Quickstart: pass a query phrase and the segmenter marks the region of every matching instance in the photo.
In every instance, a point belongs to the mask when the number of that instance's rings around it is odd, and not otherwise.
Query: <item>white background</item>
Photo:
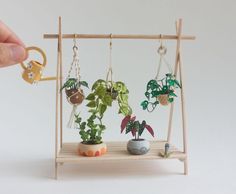
[[[149,0],[145,1],[137,0],[122,0],[116,1],[102,0],[94,1],[70,0],[64,1],[0,0],[0,18],[21,37],[27,46],[36,45],[47,51],[48,63],[44,75],[55,75],[57,45],[55,40],[43,40],[43,33],[57,33],[58,27],[58,16],[62,16],[62,27],[63,33],[93,33],[136,34],[175,34],[175,20],[183,17],[183,34],[197,36],[196,41],[183,41],[182,46],[186,100],[189,155],[189,176],[182,176],[183,164],[178,161],[153,161],[101,163],[96,164],[66,165],[60,168],[58,181],[53,180],[53,175],[55,99],[55,82],[40,83],[32,86],[22,80],[21,76],[22,68],[18,65],[0,70],[0,193],[31,193],[105,193],[192,193],[235,193],[236,168],[235,145],[236,128],[235,119],[235,63],[236,33],[235,12],[236,2],[232,0],[201,0],[195,1],[191,0]],[[144,89],[147,81],[154,77],[158,58],[155,52],[160,42],[151,40],[113,40],[113,57],[114,79],[124,81],[130,89],[130,103],[138,119],[146,119],[155,130],[156,138],[160,139],[165,138],[168,108],[160,108],[152,114],[142,111],[139,105],[144,98]],[[109,40],[80,40],[80,60],[82,77],[91,84],[98,78],[105,78],[108,61],[108,48]],[[104,140],[127,140],[132,138],[128,135],[120,134],[119,123],[122,117],[116,114],[118,106],[114,106],[107,112],[104,121],[107,125],[107,129],[104,135]],[[174,125],[172,140],[177,146],[181,148],[181,131],[179,106],[175,106]],[[72,40],[63,40],[63,65],[66,72],[72,59]],[[167,60],[173,65],[175,52],[175,41],[164,42],[168,49]],[[81,141],[77,131],[70,129],[65,129],[65,141]],[[65,112],[64,123],[68,120],[71,107],[64,101]],[[86,115],[86,107],[81,105],[81,114]],[[151,136],[145,132],[144,137],[151,140]],[[177,98],[176,103],[180,104]]]

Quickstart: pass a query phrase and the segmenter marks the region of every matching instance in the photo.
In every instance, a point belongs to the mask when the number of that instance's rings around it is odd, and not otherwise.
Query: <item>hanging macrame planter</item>
[[[118,91],[114,88],[114,84],[115,84],[113,81],[113,77],[112,62],[112,42],[110,38],[110,45],[109,60],[109,66],[106,78],[106,92],[111,96],[113,100],[117,100],[118,95]]]
[[[73,106],[68,124],[67,123],[68,128],[75,128],[75,118],[77,107],[83,102],[84,98],[85,98],[84,93],[81,87],[83,86],[88,88],[88,83],[85,81],[81,81],[79,59],[78,51],[78,47],[74,38],[73,54],[74,52],[73,59],[73,60],[70,67],[66,81],[61,89],[61,90],[65,89],[66,96],[69,103]],[[74,76],[73,74],[74,72]]]
[[[180,83],[176,80],[175,75],[173,75],[171,66],[170,65],[166,60],[164,56],[167,52],[167,48],[166,47],[162,45],[162,41],[161,40],[161,44],[157,51],[157,52],[159,56],[159,61],[156,75],[154,79],[150,80],[147,84],[145,95],[147,99],[142,102],[141,105],[143,109],[143,110],[147,110],[148,112],[152,112],[156,107],[159,104],[166,106],[174,101],[174,97],[178,97],[175,93],[175,89],[177,88],[181,88],[181,87]],[[169,72],[165,74],[165,78],[159,79],[159,76],[162,64],[165,64],[167,67]],[[154,101],[150,101],[153,97]]]

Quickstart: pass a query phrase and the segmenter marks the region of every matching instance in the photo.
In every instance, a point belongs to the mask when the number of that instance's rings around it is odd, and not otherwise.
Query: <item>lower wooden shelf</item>
[[[181,151],[180,151],[172,145],[170,145],[170,149],[168,150],[173,153],[168,158],[164,158],[159,156],[159,152],[164,150],[164,148],[166,141],[151,141],[150,151],[147,154],[143,155],[131,155],[127,152],[126,147],[127,142],[113,141],[115,142],[106,142],[108,150],[106,154],[98,157],[86,157],[78,155],[78,143],[63,143],[61,148],[56,158],[56,162],[59,163],[75,163],[85,161],[95,161],[116,160],[134,160],[155,159],[178,159],[182,161],[186,158],[186,154]]]

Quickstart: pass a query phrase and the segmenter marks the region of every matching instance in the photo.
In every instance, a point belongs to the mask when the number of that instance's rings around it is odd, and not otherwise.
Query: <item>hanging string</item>
[[[160,56],[158,65],[157,70],[156,77],[155,75],[155,80],[159,81],[158,80],[160,72],[163,62],[164,62],[164,65],[165,63],[170,73],[172,74],[173,71],[172,70],[171,66],[164,57],[167,52],[167,48],[163,45],[162,39],[162,35],[160,35],[160,45],[157,51],[157,52],[159,55]]]
[[[75,71],[75,75],[74,75],[77,80],[77,83],[79,83],[81,78],[80,73],[79,56],[79,48],[76,41],[76,34],[74,34],[73,45],[73,59],[68,73],[67,80],[72,77],[71,76],[73,70]],[[70,99],[75,96],[82,92],[82,91],[80,88],[78,91],[67,97],[69,103],[70,102],[73,106],[70,116],[67,126],[69,128],[76,128],[75,117],[76,111],[79,104],[77,104],[71,103],[71,101]]]
[[[109,49],[109,63],[108,70],[107,74],[106,79],[107,84],[109,84],[110,81],[112,86],[113,79],[112,78],[113,74],[112,65],[112,34],[110,34],[110,38]],[[110,79],[109,81],[109,77],[110,75]]]
[[[68,73],[67,79],[68,79],[73,75],[71,75],[74,68],[75,70],[75,79],[76,77],[79,83],[81,77],[80,74],[79,56],[79,50],[76,40],[76,34],[74,34],[73,45],[73,59],[69,70]]]

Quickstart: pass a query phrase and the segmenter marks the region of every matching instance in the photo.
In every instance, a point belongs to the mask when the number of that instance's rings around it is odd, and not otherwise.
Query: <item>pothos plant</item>
[[[92,92],[85,99],[89,101],[86,106],[89,107],[90,116],[87,120],[87,122],[82,122],[82,119],[79,115],[75,115],[76,119],[75,121],[78,125],[80,132],[79,132],[83,142],[81,143],[92,144],[97,144],[102,143],[102,134],[106,127],[102,121],[104,114],[108,107],[112,107],[112,102],[117,99],[119,107],[119,113],[124,115],[124,116],[132,114],[132,110],[128,103],[128,95],[129,91],[123,82],[116,82],[112,83],[112,87],[108,87],[106,80],[99,79],[94,83],[92,87]],[[115,99],[113,94],[112,96],[112,91],[116,92],[117,96]]]
[[[131,133],[135,140],[140,140],[140,137],[143,133],[145,129],[154,137],[154,132],[151,126],[147,124],[145,120],[144,120],[141,122],[137,120],[135,116],[131,117],[132,116],[128,115],[122,120],[121,125],[121,132],[122,134],[124,130],[126,134]]]
[[[145,95],[147,99],[147,100],[142,101],[141,105],[143,109],[143,110],[147,110],[150,111],[148,108],[150,104],[152,108],[152,112],[159,103],[165,105],[165,101],[164,104],[161,101],[162,97],[164,97],[166,98],[166,102],[170,102],[170,103],[174,101],[174,97],[178,97],[177,96],[175,93],[175,89],[177,88],[181,88],[181,86],[180,84],[173,74],[169,73],[170,74],[166,74],[166,75],[163,79],[159,80],[151,79],[147,84]],[[152,102],[151,99],[154,99]]]

